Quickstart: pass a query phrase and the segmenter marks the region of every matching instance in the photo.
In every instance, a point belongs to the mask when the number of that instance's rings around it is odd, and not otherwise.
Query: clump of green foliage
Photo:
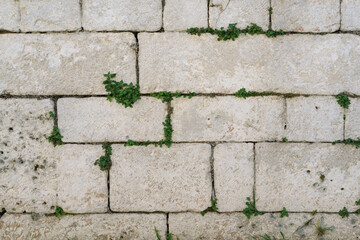
[[[283,137],[282,140],[283,142],[287,142],[289,140],[285,137]]]
[[[339,211],[339,214],[342,218],[349,217],[349,213],[346,207],[343,208],[343,209]]]
[[[99,165],[100,169],[100,170],[104,171],[109,170],[112,164],[111,159],[112,152],[112,148],[110,143],[107,142],[103,144],[102,147],[104,149],[105,153],[105,155],[100,157],[100,158],[95,161],[94,165]]]
[[[287,217],[289,216],[287,211],[285,207],[283,207],[282,211],[280,213],[280,218]]]
[[[338,140],[331,143],[334,145],[338,143],[342,143],[346,145],[352,145],[356,147],[357,148],[359,148],[360,146],[360,138],[357,138],[357,140],[352,139],[348,138],[350,139],[340,140]]]
[[[330,228],[322,227],[320,223],[318,221],[318,224],[316,226],[316,231],[318,236],[322,236],[325,235],[326,231],[332,231],[333,229],[334,228]]]
[[[218,210],[217,205],[217,198],[214,199],[212,199],[211,202],[211,207],[209,207],[203,211],[199,213],[203,216],[208,212],[216,212]]]
[[[196,93],[194,92],[185,93],[181,92],[176,92],[174,93],[163,91],[160,92],[150,93],[150,96],[157,98],[162,100],[162,102],[169,102],[173,100],[175,96],[175,98],[177,98],[184,97],[184,98],[188,97],[190,99],[195,96],[196,96]]]
[[[252,236],[252,239],[255,240],[278,240],[276,237],[272,236],[272,237],[266,234],[265,235],[259,236]],[[284,235],[281,231],[280,233],[282,238],[280,239],[279,240],[286,240]]]
[[[142,142],[137,142],[130,139],[123,145],[126,146],[147,146],[151,144],[150,141]]]
[[[62,141],[63,136],[62,136],[58,127],[57,126],[53,126],[53,130],[51,134],[48,138],[48,141],[53,143],[55,147],[56,146],[59,145],[63,145],[64,143]]]
[[[56,217],[60,219],[62,216],[69,215],[70,213],[65,212],[61,207],[57,206],[56,205],[55,213]],[[74,215],[76,214],[72,214],[70,215]]]
[[[360,199],[354,203],[357,205],[360,205]]]
[[[351,102],[348,96],[344,93],[341,93],[336,96],[337,102],[341,107],[348,109]]]
[[[107,99],[111,102],[113,98],[114,98],[116,102],[121,104],[126,107],[124,108],[130,107],[132,108],[134,103],[141,98],[140,95],[140,88],[138,84],[133,85],[135,84],[132,83],[128,84],[123,82],[122,80],[119,82],[113,80],[111,80],[117,76],[115,75],[117,74],[108,72],[108,73],[103,75],[107,78],[106,79],[103,83],[108,94]]]
[[[311,213],[312,215],[316,215],[318,211],[317,210],[313,210]]]
[[[247,97],[260,96],[268,96],[273,94],[273,92],[261,92],[251,91],[247,91],[245,90],[247,89],[243,88],[239,90],[235,93],[236,98],[237,97],[246,99]]]
[[[168,233],[166,236],[166,240],[173,240],[174,237],[176,237],[176,240],[179,240],[179,238],[175,235],[171,233]],[[160,236],[157,229],[155,228],[157,227],[154,227],[155,235],[156,233],[157,240],[161,240]]]
[[[229,24],[228,28],[225,30],[223,27],[219,29],[214,29],[209,27],[207,28],[191,28],[187,29],[187,33],[200,36],[201,34],[208,33],[219,36],[218,37],[218,41],[234,40],[240,36],[242,34],[248,34],[252,35],[257,34],[264,34],[269,37],[275,37],[279,35],[283,35],[284,34],[283,30],[277,31],[270,29],[269,30],[265,32],[262,28],[254,23],[252,23],[244,29],[240,29],[236,27],[237,23],[232,23],[234,24]]]
[[[270,15],[272,15],[273,11],[273,8],[271,6],[268,10]]]
[[[54,112],[50,111],[49,114],[50,118],[55,119],[55,115]]]
[[[257,210],[256,207],[255,190],[254,188],[253,190],[253,199],[252,201],[250,197],[245,198],[247,199],[246,205],[248,206],[244,209],[243,208],[243,213],[249,220],[253,214],[255,216],[262,215],[263,213]]]

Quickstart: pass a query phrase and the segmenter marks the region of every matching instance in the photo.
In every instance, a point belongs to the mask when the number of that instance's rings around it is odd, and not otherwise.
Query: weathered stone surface
[[[46,139],[50,134],[53,127],[53,121],[49,116],[49,111],[53,111],[54,106],[52,100],[18,99],[0,99],[0,204],[0,209],[4,208],[9,212],[53,212],[50,206],[55,205],[55,193],[56,189],[55,176],[55,170],[56,164],[53,158],[53,145]]]
[[[79,0],[20,0],[21,22],[21,31],[25,32],[40,31],[72,31],[77,30],[81,28],[81,18],[80,5]]]
[[[174,109],[172,117],[172,123],[174,131],[173,136],[174,141],[255,141],[278,140],[283,136],[285,120],[284,115],[284,100],[279,97],[253,97],[245,99],[228,96],[225,97],[195,97],[191,99],[180,98],[173,101],[172,105]]]
[[[11,31],[18,32],[20,27],[20,19],[18,2],[15,0],[2,0],[0,3],[0,30]]]
[[[114,30],[148,31],[155,31],[160,30],[162,23],[162,4],[161,0],[130,0],[132,1],[124,0],[83,0],[83,26],[85,30],[105,30],[109,31]]]
[[[357,0],[342,0],[341,5],[341,30],[348,31],[359,31],[360,29],[360,13],[359,15],[360,9],[360,2]]]
[[[211,190],[210,159],[211,149],[209,144],[173,144],[170,148],[164,147],[160,148],[155,146],[127,147],[119,145],[113,145],[113,164],[110,170],[110,206],[113,211],[145,211],[149,212],[158,211],[170,212],[185,211],[201,211],[210,206]]]
[[[214,150],[214,173],[216,197],[218,199],[217,206],[220,212],[242,211],[246,206],[245,202],[247,197],[253,196],[252,194],[254,183],[254,157],[253,144],[249,143],[226,143],[217,145]]]
[[[268,10],[270,6],[270,1],[266,0],[210,0],[209,18],[210,26],[214,28],[226,27],[230,24],[237,23],[237,27],[244,28],[252,23],[254,23],[260,26],[265,30],[268,28],[269,22],[269,14]]]
[[[207,0],[180,0],[182,1],[174,0],[167,0],[164,9],[164,27],[165,31],[179,31],[194,27],[208,27],[208,9],[207,11],[208,5]]]
[[[211,35],[193,36],[186,33],[139,33],[140,50],[139,55],[141,91],[145,93],[157,91],[192,91],[206,93],[233,93],[242,88],[255,91],[271,91],[289,93],[287,92],[310,94],[337,94],[343,91],[360,94],[360,61],[357,61],[360,57],[360,36],[348,34],[324,35],[296,35],[280,36],[276,38],[268,38],[264,35],[248,36],[242,36],[234,41],[221,42],[217,41],[217,37]]]
[[[272,25],[275,30],[282,29],[285,31],[310,32],[333,32],[340,29],[340,1],[336,0],[319,0],[315,1],[311,0],[294,0],[290,1],[278,0],[273,0],[272,3],[273,10],[272,19]]]
[[[289,214],[289,217],[281,218],[278,216],[281,214],[266,214],[259,216],[253,217],[249,220],[241,213],[222,214],[214,213],[207,213],[204,217],[196,213],[170,213],[169,218],[169,231],[181,239],[192,240],[205,239],[209,240],[214,239],[218,240],[233,239],[252,239],[252,236],[263,236],[267,234],[272,237],[274,236],[278,239],[282,239],[280,233],[282,231],[286,239],[293,240],[307,239],[312,240],[319,239],[318,233],[315,228],[319,224],[325,228],[332,228],[332,230],[325,231],[325,234],[320,238],[325,240],[344,239],[357,239],[360,233],[360,229],[358,225],[360,221],[360,217],[356,215],[352,215],[347,219],[342,219],[339,215],[329,214],[317,214],[314,216],[310,214],[299,213]]]
[[[316,210],[330,212],[337,212],[345,206],[351,211],[356,211],[355,203],[360,197],[360,165],[359,156],[360,150],[352,146],[347,146],[340,144],[336,145],[321,143],[314,144],[296,143],[258,143],[256,147],[256,198],[258,198],[257,206],[259,210],[268,211],[280,211],[284,206],[290,211],[311,211]]]
[[[77,213],[85,213],[106,212],[108,203],[107,176],[107,172],[99,170],[99,166],[94,165],[95,160],[105,154],[100,145],[71,145],[56,146],[57,168],[57,183],[58,188],[57,192],[58,196],[57,201],[57,205],[61,206],[66,212]]]
[[[126,82],[136,82],[136,66],[135,68],[136,54],[132,46],[135,42],[135,37],[130,33],[74,33],[70,34],[0,34],[0,94],[10,93],[11,94],[29,94],[38,95],[61,94],[67,95],[76,94],[105,94],[105,90],[102,83],[104,79],[103,74],[110,71],[118,73],[116,81],[123,79]]]
[[[89,98],[62,98],[58,100],[58,123],[64,142],[92,142],[115,141],[126,141],[129,139],[136,141],[158,141],[164,138],[163,127],[162,123],[165,119],[167,113],[166,108],[166,104],[162,103],[161,100],[150,97],[143,97],[134,104],[132,108],[126,108],[122,105],[115,102],[108,102],[106,98],[94,97]]]
[[[0,237],[2,240],[25,239],[50,240],[65,239],[103,240],[116,239],[130,240],[135,239],[155,239],[154,226],[158,229],[159,234],[162,239],[165,239],[166,227],[166,214],[91,214],[71,216],[65,216],[59,219],[54,216],[49,217],[41,216],[36,216],[33,220],[31,215],[19,215],[5,214],[0,220]]]
[[[286,137],[291,141],[332,141],[342,139],[343,135],[343,109],[337,102],[335,97],[329,97],[298,97],[286,99],[287,103],[287,126]]]
[[[350,138],[355,139],[360,138],[360,99],[358,98],[350,98],[351,102],[351,103],[348,110],[345,110],[346,119],[345,122],[345,138]]]

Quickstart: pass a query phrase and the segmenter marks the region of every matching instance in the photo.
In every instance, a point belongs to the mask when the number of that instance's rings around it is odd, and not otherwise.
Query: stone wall
[[[0,0],[0,239],[76,239],[170,239],[173,233],[181,240],[202,239],[248,239],[266,234],[280,238],[282,232],[286,239],[360,239],[360,202],[360,99],[360,0],[48,0]],[[103,82],[107,72],[118,74],[112,79],[134,89],[139,85],[141,99],[126,107],[109,98]],[[225,28],[234,23],[243,30],[253,22],[263,29],[257,34],[242,34],[233,40],[217,41],[218,36],[209,34],[191,35],[185,31],[189,28]],[[112,161],[103,170],[94,162],[101,157]],[[160,96],[161,91],[179,93],[168,101]],[[266,36],[265,31],[280,31],[276,38]],[[112,150],[110,158],[104,153],[107,148],[103,143],[109,143]],[[245,202],[255,203],[261,214]],[[249,210],[257,216],[245,217]],[[49,136],[58,137],[51,142]]]

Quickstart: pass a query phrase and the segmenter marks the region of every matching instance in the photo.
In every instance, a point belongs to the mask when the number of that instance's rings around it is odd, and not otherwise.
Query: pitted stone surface
[[[242,211],[246,206],[245,202],[247,197],[252,196],[254,181],[254,153],[253,149],[254,145],[250,143],[226,143],[217,145],[214,150],[214,171],[215,187],[217,202],[217,206],[220,212]]]
[[[341,30],[348,31],[359,31],[360,29],[360,13],[359,15],[360,9],[360,1],[356,0],[342,0],[341,5]]]
[[[346,109],[345,112],[346,117],[345,124],[345,139],[350,138],[355,139],[360,138],[360,99],[358,98],[350,98],[351,104],[349,105],[349,109]],[[341,140],[341,138],[338,139]]]
[[[160,211],[164,212],[191,211],[196,211],[200,212],[210,206],[211,191],[210,156],[211,152],[210,145],[206,144],[172,144],[171,148],[150,146],[132,147],[126,147],[119,145],[113,145],[113,164],[110,170],[110,206],[113,211],[145,211],[149,212]]]
[[[208,0],[167,0],[164,9],[164,27],[165,31],[182,31],[194,27],[208,27]]]
[[[165,121],[166,113],[166,105],[159,100],[151,97],[143,97],[134,104],[132,108],[126,108],[122,105],[114,101],[110,102],[105,98],[101,97],[93,97],[89,98],[62,98],[58,100],[58,122],[61,133],[64,137],[63,142],[93,142],[116,141],[126,141],[129,139],[136,141],[158,141],[164,138],[163,125],[161,123]]]
[[[359,200],[360,196],[360,165],[359,156],[360,150],[352,146],[347,146],[340,144],[335,145],[323,143],[312,144],[298,143],[260,143],[256,145],[256,196],[258,199],[257,206],[260,211],[280,211],[284,206],[290,211],[312,211],[314,210],[330,212],[337,212],[345,206],[351,211],[356,211],[355,201]]]
[[[53,119],[50,119],[49,112],[54,110],[53,102],[47,99],[43,100],[27,99],[0,99],[0,204],[0,209],[4,208],[9,212],[53,212],[51,206],[55,205],[56,183],[55,184],[56,163],[54,159],[54,149],[51,143],[46,139],[51,133],[53,126]]]
[[[315,1],[311,0],[294,0],[290,1],[278,0],[271,0],[273,10],[272,19],[272,23],[273,29],[277,30],[281,29],[285,31],[308,32],[333,32],[339,30],[340,26],[340,1],[336,0],[319,0]]]
[[[83,26],[85,30],[100,31],[126,30],[131,31],[158,31],[162,26],[162,1],[160,0],[107,0],[83,0]]]
[[[344,111],[340,105],[338,105],[336,98],[331,96],[324,97],[295,97],[286,99],[287,103],[287,127],[286,136],[289,141],[334,141],[343,138],[343,122],[344,124],[343,115]]]
[[[154,226],[158,229],[159,234],[162,239],[165,239],[166,227],[166,214],[90,214],[70,216],[64,216],[59,219],[54,216],[44,217],[46,216],[38,216],[5,214],[0,220],[0,237],[2,240],[25,239],[47,240],[66,239],[102,240],[117,239],[130,240],[135,239],[146,240],[155,238]]]
[[[18,95],[25,94],[38,95],[61,94],[67,95],[78,94],[106,94],[104,87],[102,83],[104,79],[103,74],[109,71],[117,73],[116,81],[124,80],[126,82],[136,82],[136,66],[135,68],[136,55],[135,51],[132,47],[136,44],[134,34],[128,33],[74,33],[70,34],[0,34],[0,94],[10,93]]]
[[[174,131],[173,136],[174,141],[263,141],[280,140],[283,134],[285,121],[284,120],[284,100],[279,97],[253,97],[245,99],[229,96],[224,97],[195,97],[191,99],[180,98],[173,101],[172,106],[174,110],[172,117],[172,123]]]
[[[20,19],[19,8],[19,4],[17,0],[2,0],[0,3],[0,30],[18,32],[20,27]]]
[[[106,212],[108,203],[107,175],[107,171],[101,171],[98,166],[94,165],[95,160],[104,155],[104,151],[100,145],[74,145],[64,145],[56,147],[57,179],[58,185],[57,196],[57,205],[61,206],[64,211],[74,213],[87,213]]]
[[[220,28],[222,27],[227,28],[229,24],[237,23],[237,27],[244,28],[252,23],[254,23],[261,27],[265,30],[267,30],[269,23],[269,12],[270,2],[267,0],[210,0],[209,19],[210,26],[214,28]]]
[[[160,91],[192,91],[200,93],[233,93],[242,88],[254,91],[271,91],[285,93],[320,94],[337,94],[344,91],[360,95],[360,61],[357,61],[360,57],[360,36],[348,34],[320,35],[288,35],[275,38],[268,38],[264,35],[242,36],[234,41],[217,41],[217,37],[207,34],[200,36],[193,36],[186,33],[140,33],[139,38],[140,47],[139,58],[141,92],[146,93]]]
[[[20,0],[21,22],[21,31],[26,32],[34,32],[57,31],[70,31],[79,30],[81,27],[81,17],[80,4],[79,0]]]

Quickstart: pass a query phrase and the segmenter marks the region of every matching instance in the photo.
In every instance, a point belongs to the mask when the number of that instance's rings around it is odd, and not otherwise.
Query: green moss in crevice
[[[48,141],[53,143],[55,145],[53,146],[63,145],[64,143],[62,141],[63,136],[62,136],[58,127],[57,126],[53,126],[53,130],[51,134],[48,138]]]
[[[286,208],[284,206],[282,210],[280,213],[280,218],[287,217],[289,217],[289,215]]]
[[[62,216],[69,215],[74,215],[76,214],[71,214],[64,211],[61,207],[57,206],[56,207],[55,212],[55,216],[60,219]]]
[[[356,140],[350,138],[343,140],[338,140],[331,143],[334,145],[338,143],[342,143],[346,145],[352,145],[356,147],[357,148],[359,148],[360,146],[360,138],[356,138],[358,139]]]
[[[342,107],[348,109],[351,102],[348,96],[344,93],[339,93],[341,94],[336,95],[337,103]]]
[[[349,213],[346,207],[343,208],[343,209],[339,211],[339,215],[343,218],[344,218],[347,217],[345,218],[349,217]]]
[[[109,170],[112,164],[111,158],[112,152],[112,148],[110,143],[107,142],[102,145],[103,150],[104,148],[105,154],[106,155],[102,156],[94,162],[94,165],[99,165],[100,169],[100,170],[104,171]]]
[[[181,92],[176,92],[174,93],[163,91],[159,92],[150,93],[150,96],[157,98],[162,100],[162,102],[169,102],[173,100],[175,98],[173,97],[178,98],[182,97],[186,98],[186,97],[190,99],[194,96],[196,96],[196,93],[194,92],[185,93]]]
[[[243,213],[249,220],[253,214],[255,216],[262,215],[263,215],[263,213],[257,210],[256,205],[255,193],[255,189],[253,189],[253,199],[252,201],[250,197],[245,198],[247,199],[246,205],[248,206],[244,209],[243,208]]]
[[[247,91],[245,90],[247,89],[243,88],[239,90],[235,93],[236,98],[237,97],[246,99],[247,97],[260,96],[268,96],[274,94],[273,92],[266,92],[268,91],[262,92],[251,91]]]
[[[201,212],[200,212],[203,217],[207,212],[216,212],[218,210],[217,205],[217,198],[214,199],[212,199],[211,202],[211,207],[209,207],[203,211]]]

